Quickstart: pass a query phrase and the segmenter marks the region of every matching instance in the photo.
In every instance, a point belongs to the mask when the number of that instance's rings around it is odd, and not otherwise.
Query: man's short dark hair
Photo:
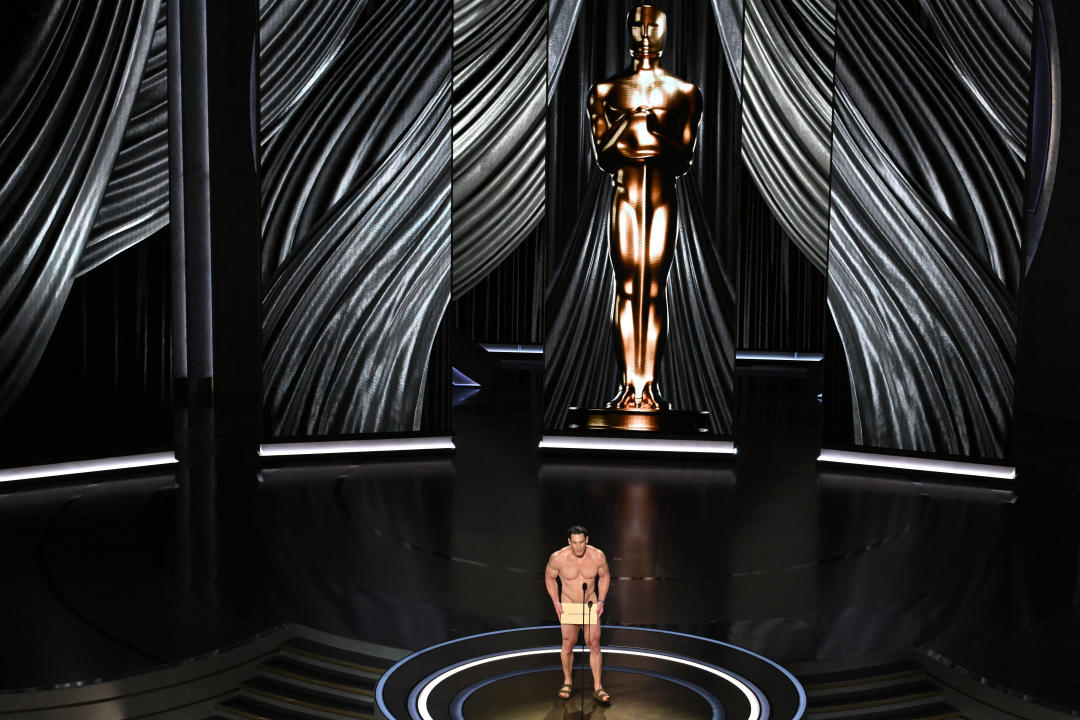
[[[568,539],[575,534],[579,534],[583,535],[587,537],[588,535],[586,528],[580,525],[574,525],[568,528],[567,535]]]

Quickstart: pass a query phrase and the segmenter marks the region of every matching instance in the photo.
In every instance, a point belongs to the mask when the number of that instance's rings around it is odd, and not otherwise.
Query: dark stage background
[[[723,157],[696,159],[689,206],[709,244],[689,262],[729,269],[740,299],[727,329],[731,345],[747,348],[810,349],[820,329],[830,339],[825,434],[827,444],[999,459],[1010,457],[1013,405],[1026,417],[1077,419],[1078,388],[1072,377],[1078,337],[1070,315],[1077,259],[1070,243],[1073,186],[1069,138],[1070,57],[1057,43],[1057,27],[1072,28],[1071,10],[1010,0],[988,5],[990,24],[974,24],[968,3],[900,0],[884,5],[846,0],[836,7],[842,24],[843,128],[859,117],[908,118],[911,140],[889,145],[926,155],[894,178],[925,173],[927,187],[961,188],[933,210],[955,216],[950,252],[972,260],[953,280],[991,300],[959,320],[946,283],[926,282],[905,309],[920,308],[948,322],[899,342],[876,342],[911,321],[881,321],[883,337],[842,323],[842,333],[815,310],[823,280],[742,161],[745,128],[734,111],[756,56],[738,27],[721,37],[715,18],[743,18],[733,3],[665,5],[674,19],[666,65],[701,85],[719,123],[703,132],[698,153],[712,142]],[[56,2],[11,5],[3,42],[5,165],[10,179],[0,200],[2,321],[4,464],[156,448],[170,442],[168,367],[175,330],[166,282],[178,271],[164,250],[168,205],[164,11],[159,3]],[[400,418],[369,416],[370,428],[446,429],[449,415],[447,322],[437,305],[448,302],[450,277],[442,259],[423,265],[434,294],[411,293],[425,311],[410,314],[423,359],[404,368],[407,381],[339,382],[360,368],[332,360],[346,335],[303,335],[305,312],[317,312],[326,324],[353,283],[346,264],[283,261],[344,211],[345,196],[362,203],[357,185],[390,149],[367,146],[359,133],[348,136],[362,158],[326,142],[305,144],[320,102],[360,90],[347,80],[358,21],[379,23],[380,12],[409,13],[412,6],[369,2],[347,5],[264,2],[264,47],[260,131],[263,143],[265,232],[281,241],[264,252],[264,286],[276,325],[266,336],[268,357],[293,359],[270,368],[267,385],[295,429],[266,432],[273,437],[346,435],[366,389],[395,395]],[[521,226],[505,255],[478,253],[486,265],[447,316],[474,340],[537,342],[542,339],[537,279],[546,271],[558,288],[573,287],[567,248],[601,250],[578,241],[593,218],[575,214],[598,174],[587,148],[580,99],[588,85],[625,64],[624,13],[632,3],[553,3],[553,29],[576,17],[569,43],[553,44],[550,108],[551,237],[544,222]],[[900,38],[921,38],[919,64],[934,58],[930,97],[971,114],[973,98],[992,97],[998,114],[970,126],[982,129],[956,164],[926,150],[924,132],[905,112],[877,112],[916,101],[889,84],[903,73],[863,62],[860,54],[891,33],[855,33],[858,17],[871,12]],[[508,12],[519,29],[505,47],[525,49],[505,86],[484,87],[496,69],[480,64],[475,83],[499,103],[537,88],[536,33],[541,14],[536,3],[486,4],[480,40],[496,35],[488,25]],[[807,70],[826,61],[828,33],[806,24],[805,14],[830,3],[812,0],[789,4],[756,0],[745,5],[784,30],[789,50],[756,60],[776,64],[798,59],[811,84],[825,81]],[[946,369],[882,383],[843,357],[869,349],[904,366],[932,349]],[[868,255],[856,286],[835,284],[837,303],[885,297],[899,286],[868,284],[884,265]],[[986,183],[956,183],[957,173],[971,167],[1002,177],[1000,198],[985,198]],[[981,58],[1002,80],[960,82],[959,70]],[[405,284],[397,282],[351,299],[372,308]],[[509,215],[535,217],[537,198],[526,192],[527,202],[502,208]],[[447,36],[437,43],[441,60],[410,58],[418,65],[445,70]],[[916,62],[898,51],[869,53],[878,64]],[[295,42],[303,28],[328,28],[319,44]],[[404,345],[382,342],[394,333],[375,330],[363,337],[402,353]],[[82,28],[89,44],[77,48],[63,32]],[[853,82],[874,110],[850,105]],[[881,233],[880,218],[858,217],[859,227]],[[977,41],[997,27],[1008,43]],[[339,258],[358,261],[345,246],[328,242]],[[424,202],[447,191],[441,174]],[[323,358],[290,377],[300,358]],[[319,395],[331,382],[349,397]],[[431,92],[446,106],[444,79]],[[977,243],[980,223],[998,223]],[[536,131],[531,114],[517,138]],[[331,283],[318,274],[331,266],[339,272]],[[438,73],[418,73],[414,82],[433,82]],[[961,37],[963,46],[928,40]],[[591,384],[606,394],[609,377]],[[105,112],[119,96],[121,113]],[[420,197],[401,191],[406,206]],[[402,114],[422,112],[408,102]]]

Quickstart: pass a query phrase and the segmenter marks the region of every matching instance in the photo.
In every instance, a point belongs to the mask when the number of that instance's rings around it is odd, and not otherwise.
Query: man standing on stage
[[[561,623],[562,633],[561,660],[564,682],[558,692],[558,698],[570,699],[572,684],[571,677],[573,650],[577,642],[579,629],[583,630],[585,639],[590,651],[590,663],[594,685],[593,698],[602,703],[609,703],[612,697],[601,684],[600,618],[610,586],[610,575],[605,554],[597,548],[588,545],[588,534],[584,527],[577,525],[568,528],[568,546],[554,552],[549,558],[545,573],[545,585]]]

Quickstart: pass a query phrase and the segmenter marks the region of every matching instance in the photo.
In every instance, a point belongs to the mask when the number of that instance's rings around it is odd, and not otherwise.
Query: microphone
[[[588,630],[586,614],[586,605],[582,604],[582,656],[584,660],[586,639],[588,634]],[[579,674],[581,689],[582,717],[584,717],[584,661]],[[583,601],[587,592],[588,585],[587,581],[582,583]],[[588,607],[591,612],[592,602],[589,600]]]

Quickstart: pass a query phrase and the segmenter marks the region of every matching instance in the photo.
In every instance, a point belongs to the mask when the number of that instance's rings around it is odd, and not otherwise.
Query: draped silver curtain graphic
[[[169,224],[169,199],[166,4],[162,1],[158,10],[151,43],[135,98],[105,192],[77,269],[79,275],[88,272]]]
[[[899,0],[846,0],[841,5],[837,45],[828,302],[842,344],[850,385],[854,445],[1000,459],[1008,456],[1012,414],[1027,113],[1031,0],[996,0],[992,4],[926,0],[918,6],[930,29],[925,29]]]
[[[55,0],[46,5],[0,98],[0,287],[0,413],[10,407],[34,372],[76,276],[160,227],[168,199],[161,185],[164,175],[141,166],[143,157],[164,157],[156,100],[162,51],[159,30],[160,0],[124,1],[104,3]],[[152,72],[143,83],[150,48],[157,48]],[[138,108],[137,123],[128,127],[133,108]]]
[[[274,92],[283,105],[274,109],[272,135],[263,146],[264,407],[271,435],[282,437],[421,430],[429,356],[450,295],[451,3],[420,0],[370,0],[356,14],[340,48],[308,54],[321,64],[306,71],[278,72],[282,81],[298,87]],[[337,24],[325,14],[312,12],[305,23],[276,22],[306,36],[325,23]],[[268,54],[301,52],[296,44],[281,40],[263,48]],[[268,57],[264,66],[286,68],[285,61]]]
[[[543,219],[544,194],[546,9],[543,0],[455,0],[454,5],[454,65],[453,286],[455,298],[473,288],[522,243]]]
[[[821,273],[825,271],[827,253],[834,41],[836,0],[745,0],[742,81],[742,158],[770,210],[798,248]]]

